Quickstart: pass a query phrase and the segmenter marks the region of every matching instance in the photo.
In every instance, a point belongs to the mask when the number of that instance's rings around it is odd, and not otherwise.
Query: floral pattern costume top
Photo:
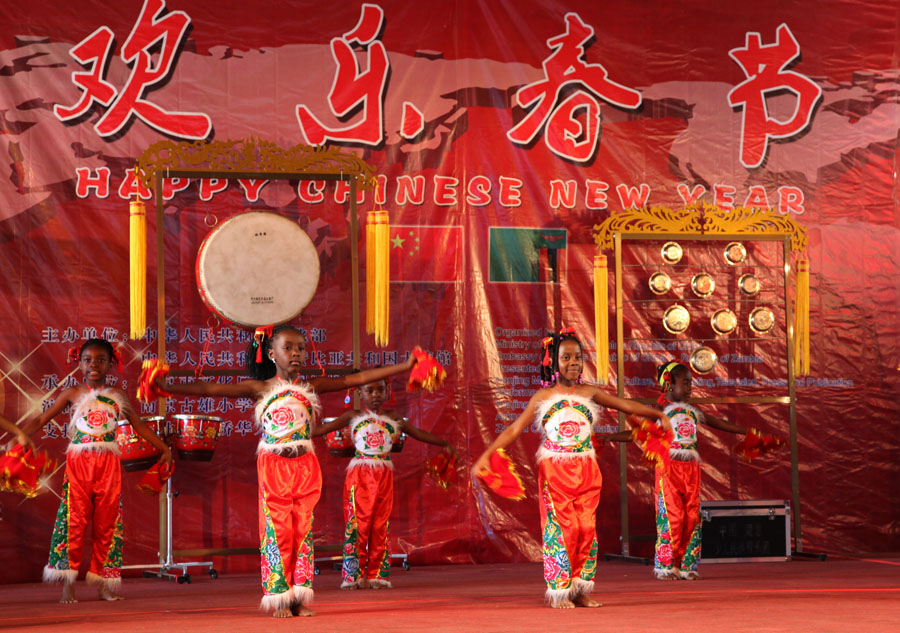
[[[86,450],[108,451],[118,453],[119,449],[115,436],[119,420],[125,419],[124,412],[127,406],[116,391],[110,388],[105,387],[100,389],[90,390],[78,399],[73,406],[70,421],[67,428],[67,434],[71,441],[66,452]]]
[[[367,411],[351,419],[348,426],[355,450],[355,455],[348,468],[363,464],[369,466],[394,468],[390,456],[392,447],[400,432],[399,423],[393,419]]]
[[[313,445],[311,439],[311,426],[320,410],[320,403],[317,395],[307,383],[292,384],[281,381],[263,394],[259,400],[255,410],[255,417],[262,434],[257,450],[258,453],[263,451],[274,452],[279,454],[313,452]]]
[[[682,461],[699,461],[698,444],[698,426],[705,421],[703,413],[691,405],[683,402],[672,402],[662,410],[669,417],[674,433],[674,439],[670,451],[670,457]]]
[[[537,453],[538,462],[547,459],[595,458],[595,452],[591,441],[593,425],[599,418],[601,408],[590,399],[571,394],[567,395],[561,394],[542,401],[535,418],[542,428],[543,441]]]

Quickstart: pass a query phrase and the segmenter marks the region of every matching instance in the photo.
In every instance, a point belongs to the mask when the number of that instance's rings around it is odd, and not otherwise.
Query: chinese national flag
[[[461,261],[462,227],[453,226],[392,225],[390,231],[390,281],[395,282],[437,282],[441,283],[454,282],[460,279]]]

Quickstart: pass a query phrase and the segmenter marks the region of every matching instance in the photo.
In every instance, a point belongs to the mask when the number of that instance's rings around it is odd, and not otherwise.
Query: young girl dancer
[[[545,581],[547,585],[546,598],[552,608],[595,607],[602,606],[590,597],[594,584],[597,550],[595,516],[600,497],[602,479],[591,440],[593,426],[603,406],[658,420],[667,429],[669,423],[665,414],[635,402],[610,395],[592,385],[580,384],[583,362],[581,344],[570,328],[541,341],[546,353],[541,369],[542,388],[533,395],[523,413],[491,443],[473,466],[474,475],[488,469],[489,457],[496,450],[508,446],[535,420],[541,424],[543,441],[537,454]]]
[[[260,328],[247,353],[247,369],[252,379],[226,385],[200,381],[185,384],[173,383],[159,386],[172,393],[220,397],[248,397],[256,400],[255,417],[262,434],[258,447],[259,524],[263,595],[261,608],[274,611],[274,617],[309,616],[315,614],[307,606],[313,599],[312,581],[314,573],[312,524],[314,507],[320,497],[322,478],[311,440],[311,428],[320,410],[318,394],[356,387],[409,370],[416,363],[414,354],[404,363],[334,378],[318,377],[305,382],[300,381],[300,372],[306,361],[306,339],[297,328],[287,324],[274,327],[268,335]]]
[[[75,356],[84,378],[83,384],[64,390],[49,409],[23,428],[26,434],[31,435],[71,404],[72,408],[67,434],[71,441],[66,451],[66,463],[61,502],[52,534],[50,556],[43,575],[45,582],[63,581],[61,603],[75,603],[74,583],[81,564],[84,536],[89,520],[93,522],[92,539],[94,545],[86,582],[97,585],[100,598],[106,600],[123,599],[118,593],[121,581],[122,547],[123,534],[121,496],[121,469],[115,433],[119,420],[127,420],[136,432],[162,452],[162,460],[171,466],[172,455],[165,443],[139,419],[122,388],[106,386],[106,376],[119,357],[110,342],[102,339],[88,339]]]
[[[377,380],[363,386],[359,391],[363,410],[349,410],[331,422],[313,429],[313,436],[326,434],[349,426],[355,453],[347,469],[343,494],[345,525],[341,589],[373,588],[391,588],[390,578],[389,522],[393,499],[393,465],[390,454],[393,445],[403,433],[420,441],[442,447],[451,454],[456,454],[449,442],[413,425],[392,413],[381,411],[388,394],[386,380]]]

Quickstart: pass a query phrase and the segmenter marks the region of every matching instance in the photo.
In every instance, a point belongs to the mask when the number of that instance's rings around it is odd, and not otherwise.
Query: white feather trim
[[[310,440],[298,440],[277,444],[268,444],[261,438],[257,447],[257,455],[264,452],[272,453],[287,457],[299,456],[309,453],[315,454],[313,442]],[[304,449],[301,453],[300,449]]]
[[[314,592],[312,588],[298,585],[294,585],[292,589],[294,604],[300,604],[307,606],[313,602]]]
[[[117,442],[92,442],[81,444],[69,443],[66,450],[66,454],[73,453],[78,453],[87,451],[108,452],[116,454],[120,454],[120,449]]]
[[[357,467],[383,468],[394,469],[394,465],[392,461],[388,459],[386,460],[354,457],[347,466],[346,470],[348,471]]]
[[[670,448],[670,457],[677,461],[695,461],[700,462],[701,460],[698,452],[694,449]]]
[[[87,572],[86,577],[86,583],[93,585],[103,585],[104,587],[113,591],[118,591],[121,587],[121,577],[109,578],[105,578],[93,572]]]
[[[261,600],[260,609],[268,611],[274,611],[291,607],[294,602],[294,594],[291,588],[286,591],[281,593],[264,595]]]
[[[62,570],[46,566],[43,568],[43,582],[48,583],[55,583],[60,582],[67,583],[71,583],[75,581],[78,574],[78,570]]]
[[[548,588],[545,593],[545,601],[551,606],[556,607],[564,601],[566,600],[570,600],[571,587],[567,589],[558,589],[556,590]]]
[[[654,576],[658,579],[679,578],[679,574],[678,570],[672,569],[666,569],[654,567],[653,572]]]
[[[571,590],[572,594],[572,598],[593,593],[595,584],[594,581],[586,581],[579,577],[572,578],[572,585]]]
[[[255,421],[258,428],[261,428],[261,418],[270,399],[281,392],[287,391],[291,391],[301,395],[309,401],[312,407],[313,411],[312,417],[310,421],[311,425],[320,414],[321,410],[321,404],[318,396],[309,384],[304,382],[302,383],[292,384],[279,380],[269,389],[262,394],[258,400],[254,410]]]
[[[358,589],[360,586],[360,580],[349,582],[351,581],[342,581],[340,588],[343,589]]]
[[[535,415],[535,419],[541,426],[543,431],[543,419],[551,407],[561,400],[567,400],[573,403],[585,406],[591,413],[592,418],[591,423],[593,424],[597,422],[602,411],[602,408],[596,404],[593,400],[573,394],[559,394],[542,401]]]

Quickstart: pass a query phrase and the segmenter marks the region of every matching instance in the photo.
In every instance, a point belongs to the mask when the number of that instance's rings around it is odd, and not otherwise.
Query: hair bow
[[[256,363],[262,363],[262,350],[265,339],[273,335],[273,326],[271,325],[258,327],[254,331],[254,345],[256,348]]]

